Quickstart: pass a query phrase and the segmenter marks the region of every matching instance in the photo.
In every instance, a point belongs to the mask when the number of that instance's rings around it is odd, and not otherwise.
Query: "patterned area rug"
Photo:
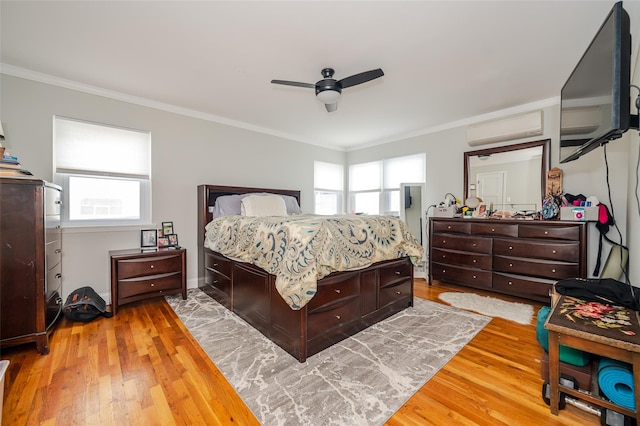
[[[469,293],[450,292],[440,293],[439,298],[445,302],[455,307],[472,311],[493,317],[499,317],[522,324],[527,325],[531,323],[533,315],[533,306],[527,304],[504,301],[496,298]]]
[[[187,300],[183,301],[179,295],[166,297],[169,304],[261,423],[267,425],[381,425],[390,417],[489,322],[489,318],[436,303],[415,298],[415,305],[311,357],[304,364],[299,362],[250,326],[198,289],[190,289]]]

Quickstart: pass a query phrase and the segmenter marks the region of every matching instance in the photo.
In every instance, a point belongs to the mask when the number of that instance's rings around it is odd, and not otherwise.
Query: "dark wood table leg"
[[[549,356],[549,373],[550,405],[551,413],[558,416],[559,410],[559,337],[558,333],[549,330],[548,334]]]

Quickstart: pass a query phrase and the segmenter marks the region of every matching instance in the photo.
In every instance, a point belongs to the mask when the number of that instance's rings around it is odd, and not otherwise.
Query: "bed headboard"
[[[205,235],[205,227],[213,218],[211,211],[217,198],[224,195],[230,195],[266,192],[276,194],[288,195],[295,197],[300,205],[300,190],[289,190],[228,186],[210,185],[204,184],[197,187],[198,195],[198,214],[197,223],[198,229],[197,236],[198,234],[199,280],[204,278],[204,248],[203,244]]]
[[[205,185],[198,185],[198,226],[203,229],[213,218],[211,211],[218,197],[226,195],[232,195],[252,193],[262,193],[264,192],[276,194],[287,195],[295,197],[300,206],[300,190],[294,190],[271,189],[261,188],[242,187],[230,186]],[[200,241],[204,241],[203,237]]]

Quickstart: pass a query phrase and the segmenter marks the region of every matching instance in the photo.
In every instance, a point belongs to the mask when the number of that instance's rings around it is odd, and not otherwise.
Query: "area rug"
[[[307,359],[305,363],[299,362],[246,323],[198,289],[189,289],[187,301],[178,296],[167,296],[166,300],[256,417],[264,425],[381,425],[390,417],[489,322],[489,318],[436,303],[416,298],[413,306]]]
[[[530,324],[533,316],[533,306],[523,303],[509,302],[496,298],[469,293],[451,292],[440,293],[439,298],[445,302],[455,307],[472,311],[489,316],[502,318],[526,325]]]

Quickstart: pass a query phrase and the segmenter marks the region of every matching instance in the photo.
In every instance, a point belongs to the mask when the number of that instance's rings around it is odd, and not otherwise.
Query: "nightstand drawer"
[[[129,278],[173,272],[181,271],[182,263],[180,255],[176,254],[177,255],[170,255],[149,257],[123,260],[118,261],[118,280]]]
[[[125,298],[135,296],[147,293],[159,293],[163,291],[180,289],[182,284],[182,272],[173,272],[171,273],[163,274],[147,277],[120,280],[118,284],[119,286],[119,298]]]

